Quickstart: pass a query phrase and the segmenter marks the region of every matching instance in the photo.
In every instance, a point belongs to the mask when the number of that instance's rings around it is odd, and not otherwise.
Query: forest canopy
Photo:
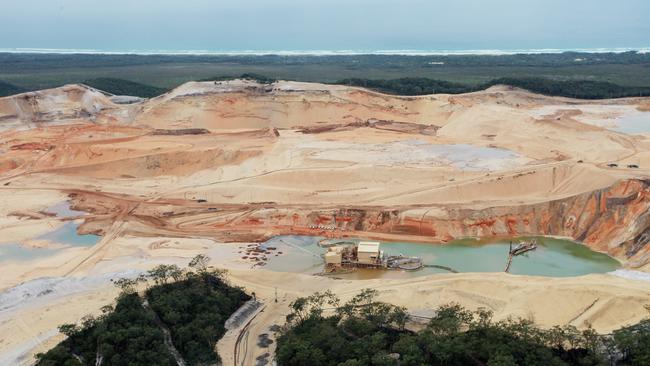
[[[54,54],[0,53],[0,80],[14,87],[5,89],[0,84],[0,96],[11,95],[21,91],[39,90],[75,83],[84,83],[113,94],[147,97],[158,95],[189,81],[204,80],[224,80],[243,76],[266,83],[276,80],[350,84],[402,95],[417,95],[435,93],[456,93],[479,90],[498,84],[510,85],[549,95],[585,98],[605,98],[646,95],[650,86],[650,53],[637,52],[605,53],[564,52],[541,54],[484,55],[332,55],[148,55],[126,54]]]
[[[423,95],[440,93],[449,94],[469,93],[486,89],[496,85],[503,85],[515,87],[527,90],[531,92],[552,96],[558,96],[583,99],[598,99],[630,97],[650,96],[650,87],[641,87],[621,86],[607,82],[580,80],[563,81],[540,78],[510,78],[495,79],[487,83],[479,85],[468,85],[424,78],[406,78],[386,80],[358,79],[348,79],[340,80],[338,84],[362,87],[371,89],[386,93],[400,95]]]
[[[402,366],[437,365],[453,366],[578,365],[650,365],[650,320],[615,331],[612,335],[599,335],[593,329],[579,330],[572,326],[554,327],[550,329],[540,329],[529,319],[511,319],[495,321],[491,311],[484,309],[470,311],[456,304],[450,304],[439,307],[432,318],[418,330],[408,326],[408,316],[405,309],[376,301],[376,290],[365,290],[346,303],[339,306],[339,299],[328,291],[293,301],[285,328],[280,331],[276,355],[279,366],[296,366],[300,365],[327,366],[398,365]]]
[[[58,328],[67,338],[52,349],[36,356],[38,366],[117,365],[177,365],[180,358],[188,365],[216,364],[220,358],[214,350],[216,343],[225,334],[224,322],[250,297],[239,288],[230,286],[227,282],[225,272],[207,269],[207,256],[199,255],[190,262],[190,270],[183,270],[175,265],[160,265],[135,279],[123,278],[113,281],[121,290],[114,306],[108,305],[102,308],[102,314],[96,317],[86,316],[80,324],[64,324]]]

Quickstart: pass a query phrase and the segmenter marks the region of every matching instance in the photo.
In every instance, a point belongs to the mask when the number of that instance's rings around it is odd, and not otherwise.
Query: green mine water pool
[[[461,239],[445,244],[395,243],[381,242],[380,248],[387,255],[417,256],[422,258],[424,264],[440,265],[452,268],[459,272],[503,272],[506,265],[510,239],[487,240]],[[511,274],[559,277],[579,276],[594,273],[602,273],[614,271],[620,267],[619,262],[604,254],[593,251],[581,244],[566,240],[544,237],[536,237],[538,245],[536,250],[514,257],[510,270]],[[266,242],[262,245],[275,247],[284,254],[277,256],[271,256],[265,268],[276,271],[310,273],[320,273],[323,269],[323,260],[320,256],[327,250],[317,245],[321,237],[296,236],[278,236]],[[438,268],[424,268],[416,271],[386,270],[357,270],[351,273],[335,275],[338,277],[352,279],[393,278],[404,278],[449,272]],[[512,238],[513,243],[532,238]]]

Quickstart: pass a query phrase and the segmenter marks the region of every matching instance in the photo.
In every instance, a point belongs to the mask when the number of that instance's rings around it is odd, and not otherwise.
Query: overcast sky
[[[116,50],[198,50],[221,51],[262,50],[393,50],[407,49],[430,50],[580,48],[650,47],[650,0],[334,0],[4,0],[0,14],[0,48],[48,48]]]

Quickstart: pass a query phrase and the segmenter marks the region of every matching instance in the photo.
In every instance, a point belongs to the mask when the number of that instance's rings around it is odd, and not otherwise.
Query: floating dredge
[[[409,257],[401,255],[393,256],[386,256],[380,248],[380,242],[361,241],[358,244],[347,242],[336,245],[328,245],[328,251],[324,254],[326,266],[325,272],[335,272],[345,268],[365,268],[388,269],[398,269],[410,271],[421,269],[423,266],[422,259],[418,257]]]

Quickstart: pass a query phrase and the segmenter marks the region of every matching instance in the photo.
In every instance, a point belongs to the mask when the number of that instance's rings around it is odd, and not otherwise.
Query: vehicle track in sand
[[[557,166],[571,165],[569,161],[561,161],[550,163],[540,164],[512,170],[496,172],[490,172],[489,175],[485,175],[457,180],[444,182],[440,184],[436,185],[418,188],[380,196],[376,196],[355,202],[355,204],[359,204],[361,205],[375,202],[375,203],[390,199],[401,198],[411,195],[420,193],[429,192],[466,185],[488,181],[498,180],[500,178],[511,178],[516,176],[519,174],[533,173],[542,168]]]
[[[79,259],[78,263],[69,270],[65,272],[63,276],[69,276],[81,269],[83,266],[94,265],[93,258],[98,256],[97,260],[101,260],[106,251],[107,248],[113,240],[119,237],[123,232],[125,223],[122,221],[115,221],[111,227],[106,232],[101,241],[90,249],[90,253]]]

